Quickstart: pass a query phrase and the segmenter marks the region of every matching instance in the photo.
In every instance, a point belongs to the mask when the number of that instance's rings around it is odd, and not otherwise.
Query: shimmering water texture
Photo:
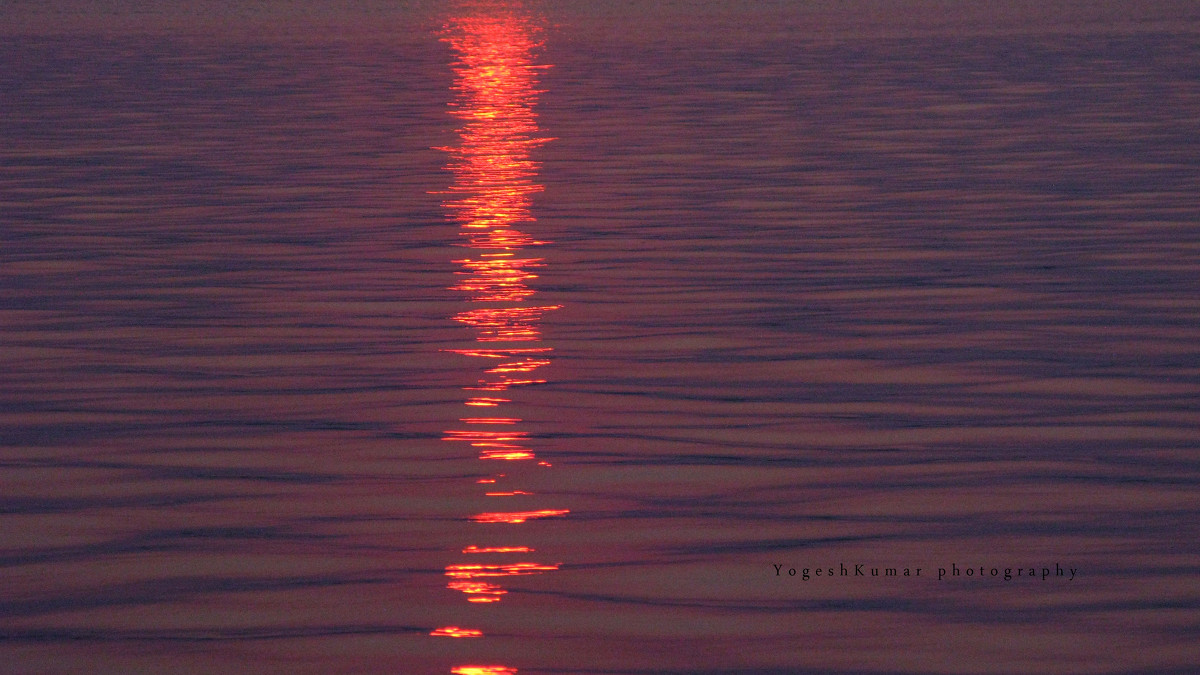
[[[0,533],[0,671],[7,673],[393,673],[442,675],[1191,674],[1200,656],[1200,8],[1187,3],[761,2],[154,3],[129,16],[66,0],[0,8]]]

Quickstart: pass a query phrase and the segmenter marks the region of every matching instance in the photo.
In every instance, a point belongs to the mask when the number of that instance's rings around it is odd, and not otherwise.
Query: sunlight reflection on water
[[[503,362],[486,364],[476,384],[464,387],[465,391],[501,392],[516,398],[515,389],[548,382],[530,374],[551,365],[552,346],[529,347],[524,344],[543,341],[540,326],[543,316],[561,306],[529,305],[537,292],[529,285],[539,277],[532,270],[543,266],[543,258],[528,257],[526,248],[546,245],[518,228],[536,227],[530,196],[543,190],[531,152],[551,138],[541,137],[536,121],[537,73],[546,67],[535,62],[540,24],[520,10],[482,4],[470,13],[449,19],[444,38],[456,52],[453,115],[461,121],[459,145],[443,148],[451,157],[448,167],[456,178],[444,206],[459,225],[472,257],[458,260],[464,279],[451,288],[467,294],[468,302],[486,305],[456,313],[451,319],[474,328],[475,338],[484,348],[446,350],[460,355]],[[509,539],[504,546],[470,546],[465,550],[497,560],[496,564],[452,563],[445,568],[449,589],[463,593],[472,604],[499,603],[509,591],[499,582],[558,570],[560,563],[498,561],[535,550]],[[530,444],[538,439],[519,427],[524,419],[498,416],[460,418],[459,422],[491,428],[445,431],[444,441],[464,442],[479,450],[479,459],[530,463],[538,457]],[[484,496],[525,505],[536,493],[515,487],[528,487],[529,474],[514,466],[488,476]],[[471,513],[470,522],[487,525],[519,525],[569,515],[567,508]],[[508,398],[470,396],[464,403],[469,406],[501,407],[501,414],[518,404]],[[516,672],[515,668],[458,666],[452,672]],[[489,617],[475,613],[468,620],[485,623]],[[535,464],[535,470],[550,467],[545,460]],[[464,637],[461,632],[445,632],[449,637]]]

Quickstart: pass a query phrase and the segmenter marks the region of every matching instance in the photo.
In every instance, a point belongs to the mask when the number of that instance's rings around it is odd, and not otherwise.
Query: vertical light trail
[[[460,267],[453,289],[463,293],[469,306],[450,318],[473,329],[474,347],[447,350],[481,363],[475,382],[465,387],[463,426],[445,431],[443,441],[472,446],[481,461],[535,462],[530,432],[519,428],[524,420],[505,410],[514,406],[513,390],[546,382],[539,372],[551,363],[552,348],[542,344],[541,318],[559,306],[537,303],[532,285],[545,261],[530,251],[546,244],[526,231],[537,222],[531,210],[532,196],[541,190],[532,151],[550,140],[539,132],[536,111],[538,71],[548,66],[535,63],[540,27],[514,3],[474,3],[446,24],[443,38],[455,53],[452,115],[460,121],[458,144],[441,149],[449,154],[447,168],[455,177],[442,202],[448,216],[458,223],[465,255],[454,261]],[[508,592],[501,584],[507,578],[540,574],[557,570],[560,564],[512,559],[534,553],[533,547],[507,542],[502,546],[467,545],[463,550],[465,561],[446,566],[447,588],[464,594],[475,606],[499,603]],[[516,502],[516,507],[469,515],[469,520],[485,527],[503,527],[567,515],[566,509],[532,509],[519,504],[532,493],[518,488],[506,472],[477,481],[484,496]],[[504,666],[458,666],[454,673],[516,673],[515,669]],[[463,628],[437,634],[461,636]]]

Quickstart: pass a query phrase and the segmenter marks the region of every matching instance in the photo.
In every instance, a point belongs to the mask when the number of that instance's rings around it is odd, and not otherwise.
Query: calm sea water
[[[444,8],[370,6],[345,23],[309,14],[224,16],[25,15],[0,47],[0,669],[12,673],[1038,673],[1188,673],[1200,662],[1200,31],[1197,17],[1125,16],[1117,5],[1040,16],[865,3],[862,12],[748,4],[697,15],[698,4],[634,4],[600,12],[578,6],[465,3]]]

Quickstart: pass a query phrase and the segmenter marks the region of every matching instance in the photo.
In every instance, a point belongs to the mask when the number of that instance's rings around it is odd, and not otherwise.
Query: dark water
[[[1053,15],[970,8],[948,16],[935,3],[863,4],[864,14],[748,4],[697,15],[695,4],[633,4],[602,12],[578,6],[475,3],[448,7],[371,5],[341,23],[292,8],[278,26],[252,8],[226,16],[25,15],[0,48],[0,646],[0,671],[16,673],[1190,673],[1200,661],[1200,112],[1200,22],[1167,2],[1127,15],[1116,2]]]

